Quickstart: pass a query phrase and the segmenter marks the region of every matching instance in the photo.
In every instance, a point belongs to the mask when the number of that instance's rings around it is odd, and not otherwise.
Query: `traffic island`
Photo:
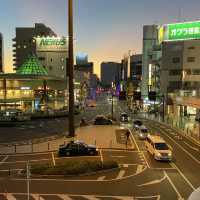
[[[72,161],[70,160],[63,163],[59,164],[58,164],[55,166],[53,166],[48,164],[42,165],[32,165],[30,170],[31,174],[32,177],[37,176],[44,176],[48,175],[57,176],[62,176],[60,177],[66,176],[83,175],[87,175],[93,173],[105,171],[119,168],[119,166],[117,162],[112,160],[102,162],[100,161],[86,161],[88,160]],[[25,170],[23,174],[27,173],[26,172]]]

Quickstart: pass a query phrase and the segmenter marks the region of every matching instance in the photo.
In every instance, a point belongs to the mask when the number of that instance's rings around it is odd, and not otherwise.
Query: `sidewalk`
[[[106,149],[134,149],[134,146],[129,139],[127,145],[126,142],[126,138],[124,130],[121,130],[119,126],[115,125],[109,126],[105,126],[99,125],[101,126],[89,126],[78,128],[76,130],[76,136],[73,140],[81,140],[88,144],[92,144],[95,145],[99,148]],[[60,145],[68,142],[73,139],[72,138],[68,138],[64,136],[63,137],[57,138],[53,140],[35,143],[19,144],[18,146],[17,144],[11,145],[8,144],[4,145],[0,145],[0,154],[15,154],[36,153],[41,153],[46,152],[57,151]]]
[[[76,135],[77,135],[75,139],[78,140],[82,140],[88,144],[93,144],[97,146],[99,148],[106,149],[133,149],[135,148],[129,139],[129,141],[127,145],[126,144],[126,140],[125,131],[121,129],[120,128],[119,126],[115,125],[110,126],[104,125],[106,126],[98,125],[94,126],[89,126],[78,128],[76,131]]]
[[[185,135],[191,138],[197,142],[198,143],[200,143],[200,130],[199,123],[195,121],[194,117],[189,118],[187,117],[179,117],[172,115],[169,115],[165,116],[165,123],[169,125],[182,131],[183,131],[184,135]],[[155,115],[153,114],[146,114],[148,113],[140,115],[143,116],[141,117],[147,118],[161,122],[163,122],[162,117],[160,116],[155,117]]]

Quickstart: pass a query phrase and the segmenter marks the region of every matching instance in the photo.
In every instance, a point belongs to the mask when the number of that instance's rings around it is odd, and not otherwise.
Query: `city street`
[[[25,176],[21,175],[22,170],[25,169],[28,159],[30,164],[47,163],[54,165],[64,162],[69,159],[98,160],[115,160],[121,165],[119,169],[80,176],[60,177],[55,176],[49,177],[32,177],[30,180],[30,187],[31,199],[53,200],[76,199],[90,199],[94,200],[101,199],[148,199],[152,200],[157,199],[169,200],[174,199],[187,199],[192,192],[200,186],[200,171],[199,173],[200,161],[199,146],[191,140],[183,136],[176,130],[164,124],[143,118],[142,120],[151,133],[158,134],[173,148],[173,160],[170,162],[165,162],[155,161],[151,155],[147,151],[144,145],[144,141],[139,139],[136,132],[132,130],[131,141],[135,148],[132,150],[116,150],[112,148],[108,149],[100,149],[100,153],[96,156],[76,157],[58,157],[56,152],[48,152],[28,154],[6,155],[1,155],[0,170],[1,177],[0,180],[0,191],[2,198],[7,195],[10,199],[19,200],[27,199],[26,195],[27,189],[26,185],[27,181]],[[97,114],[109,114],[111,108],[111,104],[106,102],[106,95],[99,100],[96,108],[87,108],[87,115],[92,119]],[[124,104],[119,102],[114,107],[115,111],[115,115],[118,119],[120,113],[126,110]],[[132,122],[134,117],[126,127],[132,127]]]

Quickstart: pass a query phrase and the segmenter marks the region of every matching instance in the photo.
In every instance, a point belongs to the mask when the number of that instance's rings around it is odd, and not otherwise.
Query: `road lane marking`
[[[46,196],[51,196],[51,197],[55,196],[60,198],[64,200],[72,200],[73,197],[81,197],[90,200],[97,200],[105,198],[109,198],[123,200],[143,199],[152,199],[156,198],[158,200],[160,199],[160,195],[148,196],[119,196],[103,195],[95,194],[91,195],[85,194],[31,194],[31,195],[33,198],[38,197],[34,200],[38,200],[38,198],[39,196],[41,200],[46,199]],[[27,196],[27,193],[11,193],[13,194],[8,193],[11,195],[22,195]],[[0,195],[5,195],[5,193],[0,193]],[[16,198],[15,198],[11,200],[16,200]],[[10,200],[9,198],[8,200]]]
[[[37,199],[42,200],[46,200],[39,194],[31,194],[31,195],[34,200],[39,200]]]
[[[162,130],[163,129],[158,129],[163,133],[164,133],[164,135],[170,139],[172,141],[178,146],[180,147],[178,148],[180,148],[187,154],[196,162],[199,164],[200,164],[200,161],[196,159],[193,155],[186,150],[178,143],[176,141],[166,134],[167,133]]]
[[[199,152],[199,149],[195,147],[191,146],[191,145],[184,141],[185,145],[186,145],[190,148],[194,150]]]
[[[184,200],[184,199],[181,195],[172,181],[168,175],[167,174],[165,170],[164,173],[167,179],[176,193],[178,198],[178,200]]]
[[[6,193],[6,198],[9,200],[18,200],[10,193]]]
[[[165,174],[164,175],[161,179],[155,179],[157,180],[150,181],[146,183],[138,185],[139,187],[152,185],[161,183],[163,181],[167,178]]]
[[[4,159],[0,161],[0,165],[4,164],[6,160],[7,160],[9,156],[4,157],[6,158],[2,158]]]
[[[136,174],[139,174],[143,171],[144,167],[143,165],[138,165],[137,167]]]
[[[72,198],[67,195],[61,194],[57,195],[58,197],[64,200],[74,200]]]
[[[137,149],[139,152],[143,157],[148,168],[150,168],[150,166],[145,156],[143,151],[140,150],[138,145],[131,131],[131,137],[135,144]],[[130,132],[130,129],[129,130]]]
[[[116,179],[120,179],[124,176],[126,171],[124,170],[120,170],[116,178]]]
[[[174,163],[170,163],[170,165],[176,169],[183,178],[193,190],[194,191],[196,189],[192,184],[181,171]]]
[[[112,156],[110,157],[117,158],[124,158],[128,156]]]
[[[96,179],[99,181],[101,181],[105,179],[107,177],[105,176],[101,176]]]
[[[100,152],[101,161],[103,164],[103,159],[102,150],[98,151]]]
[[[56,165],[54,155],[53,151],[52,153],[52,157],[53,165],[54,167]]]

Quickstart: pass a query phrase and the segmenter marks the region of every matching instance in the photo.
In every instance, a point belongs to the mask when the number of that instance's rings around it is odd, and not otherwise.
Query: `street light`
[[[68,62],[69,78],[69,136],[73,137],[75,136],[74,119],[74,71],[73,67],[74,69],[73,46],[73,0],[68,0],[68,27],[69,45],[69,58]]]

